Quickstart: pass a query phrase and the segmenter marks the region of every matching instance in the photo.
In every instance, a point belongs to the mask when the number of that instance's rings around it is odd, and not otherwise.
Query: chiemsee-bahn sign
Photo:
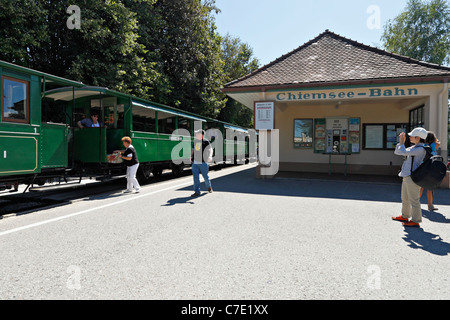
[[[304,101],[345,99],[366,98],[378,98],[382,97],[386,98],[393,97],[410,97],[419,96],[419,89],[410,87],[404,88],[394,87],[392,88],[367,88],[351,90],[334,90],[312,91],[281,92],[276,94],[276,101]]]

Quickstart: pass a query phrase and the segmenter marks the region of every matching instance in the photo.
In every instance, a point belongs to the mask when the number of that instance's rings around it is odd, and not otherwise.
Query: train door
[[[101,94],[100,97],[87,100],[81,100],[74,114],[87,118],[93,113],[99,114],[98,121],[101,125],[100,127],[84,128],[80,128],[76,127],[77,119],[74,119],[74,159],[81,162],[88,163],[103,163],[107,162],[107,155],[112,154],[114,150],[124,149],[120,139],[124,136],[124,104],[118,105],[116,97],[103,97]]]
[[[107,154],[112,154],[115,150],[119,150],[123,149],[123,145],[121,139],[125,135],[124,126],[124,114],[125,108],[124,104],[117,104],[117,100],[116,96],[111,98],[104,98],[102,102],[102,113],[106,130],[106,150]]]
[[[42,112],[41,135],[41,168],[43,169],[68,168],[68,155],[69,133],[69,126],[67,123],[68,119],[66,115],[66,103],[43,98],[42,103]]]

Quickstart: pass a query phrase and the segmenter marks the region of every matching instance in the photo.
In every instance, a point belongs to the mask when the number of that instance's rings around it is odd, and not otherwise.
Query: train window
[[[152,132],[156,132],[156,114],[155,110],[134,105],[132,109],[133,123],[133,130],[135,131]]]
[[[29,82],[27,81],[12,78],[3,76],[2,80],[3,84],[2,116],[3,121],[29,123]]]
[[[158,112],[158,129],[159,133],[170,134],[172,134],[175,129],[175,116],[172,114],[164,112]]]
[[[124,111],[125,109],[124,104],[121,104],[117,105],[117,128],[122,129],[124,128],[124,117],[125,113]],[[154,120],[153,123],[155,122]]]
[[[42,105],[42,122],[57,123],[66,123],[67,118],[66,107],[66,102],[62,101],[54,101],[51,99],[46,99],[44,98],[41,103]]]
[[[114,117],[114,105],[112,106],[106,106],[102,109],[104,109],[104,123],[107,127],[112,128],[114,127],[115,120]]]
[[[191,120],[183,117],[178,116],[178,129],[185,129],[190,132],[191,130]]]
[[[109,128],[117,128],[118,126],[116,121],[118,108],[117,101],[117,97],[103,97],[100,99],[91,99],[91,108],[94,109],[94,108],[98,109],[98,113],[103,116],[103,121],[105,125]]]

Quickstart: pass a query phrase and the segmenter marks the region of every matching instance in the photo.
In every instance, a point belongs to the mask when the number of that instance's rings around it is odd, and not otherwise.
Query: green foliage
[[[168,82],[168,90],[164,103],[207,116],[215,117],[224,106],[224,102],[220,98],[220,88],[223,83],[223,63],[220,50],[220,39],[215,31],[212,12],[216,8],[210,3],[202,4],[201,0],[158,0],[154,6],[154,12],[158,18],[156,20],[157,26],[154,30],[154,37],[151,42],[144,43],[151,53],[156,52],[160,62],[160,71],[165,75]],[[146,24],[143,20],[139,22]]]
[[[447,0],[434,0],[427,2],[420,0],[409,0],[406,9],[392,21],[390,21],[385,25],[382,40],[386,49],[392,52],[411,57],[420,60],[438,64],[450,64],[450,9]]]
[[[0,59],[27,67],[31,65],[33,60],[38,58],[34,56],[35,50],[48,41],[47,30],[49,29],[45,23],[45,18],[46,12],[41,2],[29,0],[2,0],[0,14]]]
[[[145,61],[143,57],[145,50],[145,46],[138,42],[138,23],[135,13],[128,9],[120,1],[90,1],[93,6],[82,9],[82,25],[80,30],[71,30],[67,37],[70,41],[71,52],[72,58],[67,70],[67,76],[97,86],[105,86],[125,93],[129,93],[146,98],[151,98],[149,92],[151,88],[148,84],[158,79],[159,75],[153,67],[154,63]]]
[[[244,43],[238,38],[234,38],[228,34],[222,39],[222,58],[225,63],[224,71],[226,83],[244,76],[258,69],[259,63],[257,59],[253,57],[253,51],[248,44]],[[246,127],[251,127],[253,122],[253,113],[249,108],[234,100],[227,99],[225,109],[224,107],[219,115],[219,119],[240,125]]]
[[[68,0],[0,0],[0,59],[85,83],[89,85],[106,87],[210,117],[219,117],[233,123],[247,125],[251,123],[251,112],[246,108],[226,99],[220,90],[225,83],[249,73],[258,66],[257,60],[252,58],[252,48],[229,36],[222,37],[217,33],[213,15],[218,12],[214,0],[81,0],[75,2]],[[81,29],[71,29],[66,26],[70,15],[66,10],[73,3],[81,9]]]

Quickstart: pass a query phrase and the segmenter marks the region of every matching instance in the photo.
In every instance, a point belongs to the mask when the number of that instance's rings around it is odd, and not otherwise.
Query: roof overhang
[[[366,85],[379,85],[408,84],[425,84],[435,82],[447,83],[450,78],[450,74],[447,76],[423,77],[409,78],[374,79],[358,80],[347,80],[332,82],[321,82],[299,83],[284,84],[280,85],[276,84],[271,84],[255,86],[239,86],[233,87],[231,86],[222,88],[221,91],[226,94],[230,93],[249,92],[260,92],[282,90],[290,89],[292,90],[309,88],[332,87],[340,87]]]
[[[448,83],[448,78],[438,77],[429,77],[425,78],[392,79],[356,81],[349,81],[321,83],[297,84],[266,86],[243,87],[227,88],[221,90],[233,99],[253,110],[255,102],[262,101],[274,101],[280,103],[295,103],[299,105],[314,104],[326,104],[367,102],[384,100],[397,101],[408,101],[420,99],[430,94],[427,91],[430,86],[440,86],[444,83]],[[405,93],[396,94],[397,90]],[[392,94],[386,94],[390,90]],[[297,94],[297,98],[293,97]],[[412,90],[413,93],[408,92]]]

